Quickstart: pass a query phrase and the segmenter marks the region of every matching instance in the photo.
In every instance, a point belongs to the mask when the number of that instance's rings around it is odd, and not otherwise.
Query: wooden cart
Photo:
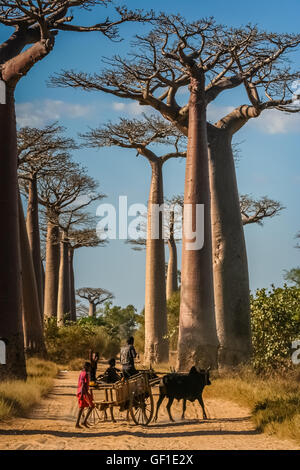
[[[159,379],[150,379],[150,371],[141,371],[127,380],[123,379],[113,384],[99,384],[91,388],[93,394],[95,407],[92,412],[88,420],[88,424],[93,425],[98,423],[107,419],[107,410],[110,411],[112,421],[114,421],[113,408],[118,406],[120,412],[127,410],[127,419],[130,416],[136,425],[148,425],[152,419],[154,411],[154,404],[152,391],[151,387],[158,383]]]

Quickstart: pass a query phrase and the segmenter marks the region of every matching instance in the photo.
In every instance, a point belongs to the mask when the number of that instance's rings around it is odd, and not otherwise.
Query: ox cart
[[[154,404],[152,391],[152,387],[159,382],[159,378],[150,378],[154,374],[149,370],[144,370],[126,380],[124,379],[112,384],[99,383],[92,387],[94,402],[95,406],[88,419],[88,425],[95,425],[103,421],[107,420],[107,410],[110,410],[111,419],[115,422],[113,411],[114,407],[119,407],[120,412],[127,411],[127,419],[131,418],[136,425],[148,425],[152,419],[154,411]]]

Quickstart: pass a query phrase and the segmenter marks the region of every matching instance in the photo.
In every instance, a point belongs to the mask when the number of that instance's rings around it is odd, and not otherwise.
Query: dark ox
[[[198,400],[199,403],[203,411],[203,419],[207,419],[207,418],[202,397],[202,393],[205,386],[211,384],[209,377],[209,369],[203,370],[197,370],[194,365],[190,370],[188,374],[171,373],[164,376],[163,377],[159,386],[159,399],[158,399],[154,421],[156,421],[158,416],[158,411],[161,404],[165,397],[169,399],[166,407],[170,420],[174,421],[171,414],[171,407],[174,399],[183,400],[182,419],[184,418],[186,407],[186,400],[193,401]]]

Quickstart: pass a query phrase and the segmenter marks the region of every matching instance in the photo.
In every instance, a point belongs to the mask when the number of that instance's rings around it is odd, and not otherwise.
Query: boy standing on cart
[[[126,379],[133,375],[137,374],[139,372],[135,369],[134,360],[137,356],[136,349],[135,351],[134,344],[134,338],[131,336],[127,341],[127,345],[121,348],[120,355],[120,360],[122,367],[122,371],[125,378]]]

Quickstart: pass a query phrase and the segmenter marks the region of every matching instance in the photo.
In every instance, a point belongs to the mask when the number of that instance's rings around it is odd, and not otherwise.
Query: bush
[[[100,352],[98,353],[107,358],[115,355],[119,352],[120,346],[120,339],[110,336],[103,326],[97,326],[90,321],[74,323],[69,323],[62,327],[57,327],[55,319],[51,319],[48,323],[45,329],[45,339],[49,358],[58,363],[68,363],[71,359],[80,358],[88,359],[90,349]]]
[[[253,349],[253,365],[257,371],[264,371],[286,367],[291,364],[291,360],[292,350],[291,349],[292,341],[300,337],[300,289],[296,287],[289,287],[285,285],[283,288],[276,288],[272,285],[272,290],[268,292],[264,289],[260,289],[256,291],[256,295],[251,297],[251,318]]]

